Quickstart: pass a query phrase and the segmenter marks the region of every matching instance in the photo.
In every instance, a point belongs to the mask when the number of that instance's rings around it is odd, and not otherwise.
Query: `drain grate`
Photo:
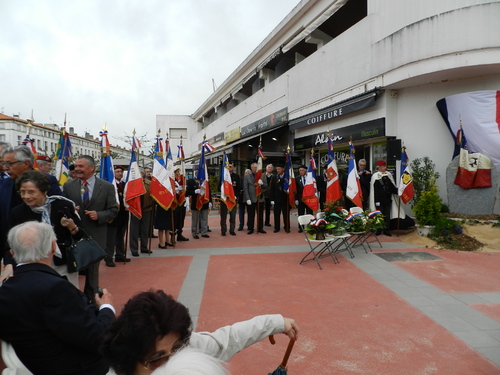
[[[443,259],[427,252],[389,252],[385,253],[373,253],[376,255],[389,262],[402,261],[421,261],[434,260],[438,260]]]

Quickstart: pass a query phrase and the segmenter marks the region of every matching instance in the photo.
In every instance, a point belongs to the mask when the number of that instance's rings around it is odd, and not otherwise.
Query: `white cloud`
[[[29,117],[33,109],[36,122],[62,124],[66,112],[71,125],[81,134],[86,130],[96,135],[106,122],[113,143],[113,134],[120,136],[140,127],[153,136],[155,132],[155,115],[160,114],[192,114],[212,92],[212,78],[219,86],[297,4],[299,0],[254,0],[250,2],[238,0],[190,0],[176,1],[154,0],[74,0],[70,1],[48,0],[24,0],[20,1],[0,1],[0,32],[1,64],[0,107],[8,115],[20,113],[22,118]]]

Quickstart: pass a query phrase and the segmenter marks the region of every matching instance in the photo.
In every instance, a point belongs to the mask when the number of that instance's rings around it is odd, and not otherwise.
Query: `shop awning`
[[[375,105],[376,97],[380,89],[376,88],[374,89],[362,94],[348,99],[301,117],[290,120],[290,130],[294,130],[305,127],[319,124],[327,121],[331,121],[338,117]]]

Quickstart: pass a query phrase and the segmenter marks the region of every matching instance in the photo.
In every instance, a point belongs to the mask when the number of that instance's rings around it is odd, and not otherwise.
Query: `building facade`
[[[401,144],[405,144],[410,159],[430,156],[442,177],[451,160],[454,146],[450,133],[436,107],[436,102],[443,97],[465,92],[500,89],[500,44],[499,1],[475,0],[303,0],[190,117],[185,157],[195,159],[204,136],[211,140],[214,147],[226,150],[241,172],[255,159],[259,142],[269,161],[283,163],[285,150],[290,147],[293,153],[294,164],[307,163],[312,147],[319,156],[319,166],[325,161],[327,132],[334,137],[339,166],[345,167],[349,139],[356,145],[356,159],[365,158],[372,169],[378,159],[387,160],[392,168],[397,167]],[[441,196],[446,200],[445,178],[438,179]],[[212,156],[214,163],[219,162],[220,151]],[[176,126],[174,121],[163,126]]]

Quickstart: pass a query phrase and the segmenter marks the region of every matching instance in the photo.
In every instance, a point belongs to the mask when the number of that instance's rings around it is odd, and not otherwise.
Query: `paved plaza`
[[[294,225],[291,232],[272,233],[272,228],[266,226],[267,234],[247,235],[247,231],[238,231],[236,236],[221,236],[218,216],[213,212],[209,218],[210,238],[192,239],[188,229],[184,233],[191,241],[178,243],[174,249],[158,250],[158,239],[152,239],[152,255],[143,254],[129,263],[118,263],[114,269],[101,265],[101,285],[113,294],[118,312],[133,293],[151,288],[162,289],[176,297],[188,307],[194,319],[196,330],[210,330],[261,314],[279,313],[296,320],[300,328],[300,335],[289,360],[288,371],[289,375],[308,374],[440,374],[500,374],[500,253],[471,253],[419,248],[400,242],[396,234],[391,237],[381,236],[382,248],[372,243],[373,252],[365,253],[363,247],[355,247],[353,260],[346,251],[338,255],[340,263],[335,265],[331,259],[321,259],[322,271],[314,261],[298,265],[308,248],[303,236]],[[270,373],[278,366],[286,349],[288,338],[279,334],[273,347],[266,339],[236,355],[229,363],[233,375],[258,375]],[[190,228],[190,216],[186,220],[186,228]]]

